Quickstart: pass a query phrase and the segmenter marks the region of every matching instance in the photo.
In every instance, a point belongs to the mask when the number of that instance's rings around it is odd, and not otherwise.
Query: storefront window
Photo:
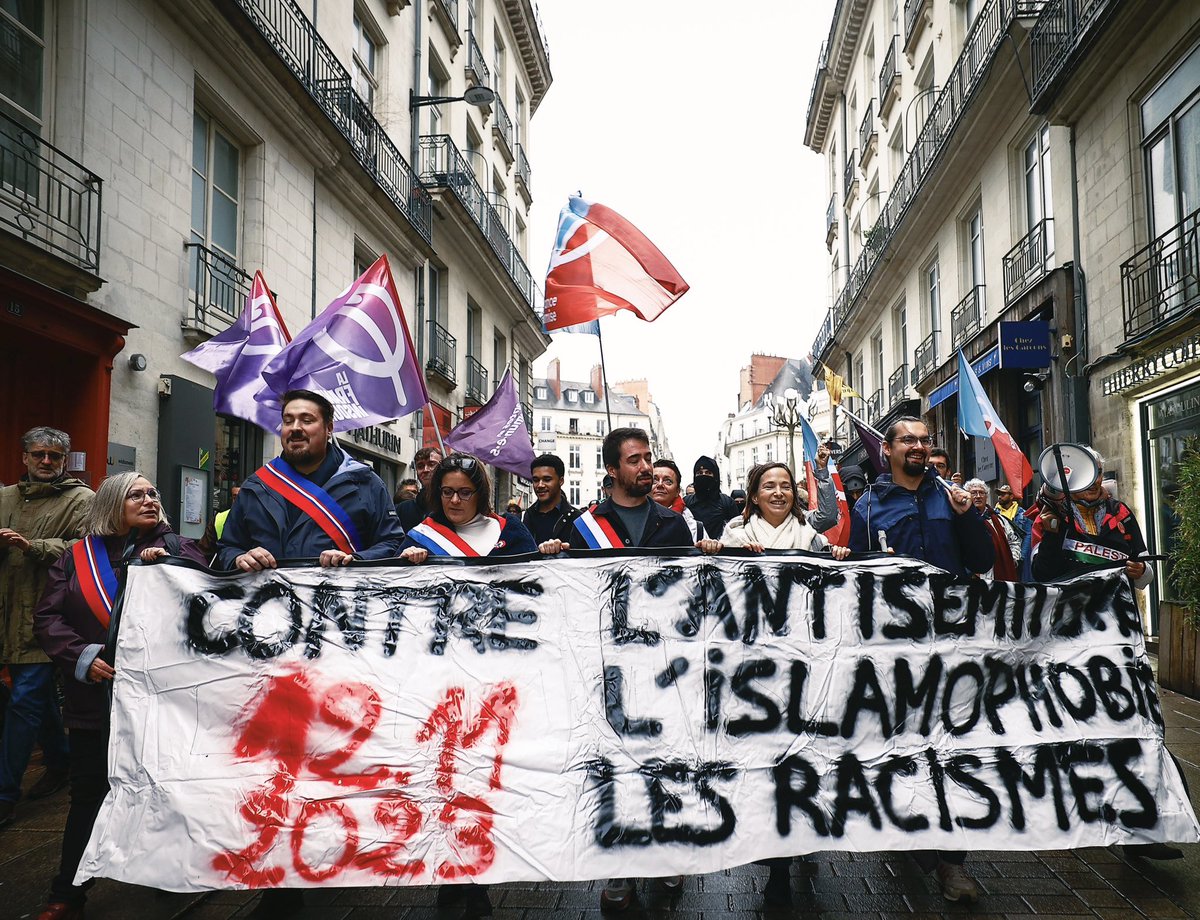
[[[1152,553],[1168,555],[1175,551],[1178,519],[1174,510],[1179,489],[1177,473],[1180,461],[1186,450],[1200,446],[1200,384],[1194,384],[1169,395],[1143,404],[1143,422],[1148,432],[1149,450],[1147,476],[1148,490],[1147,505],[1151,519],[1147,524]],[[1157,595],[1162,600],[1176,602],[1178,598],[1172,583],[1170,561],[1158,563]]]
[[[233,486],[239,485],[262,465],[263,455],[264,433],[260,428],[243,420],[219,414],[216,418],[215,457],[215,472],[213,486],[213,512],[229,508],[231,504],[231,490]]]

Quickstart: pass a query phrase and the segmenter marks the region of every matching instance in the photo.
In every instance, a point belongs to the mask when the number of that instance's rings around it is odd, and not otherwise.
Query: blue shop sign
[[[999,341],[1001,366],[1006,369],[1040,369],[1050,367],[1051,361],[1050,323],[1046,321],[1025,321],[1023,322],[1000,322],[999,327]]]
[[[977,376],[981,378],[987,373],[1000,366],[1000,348],[997,344],[977,359],[971,365]],[[930,393],[928,409],[933,408],[958,392],[959,385],[957,372],[953,377]]]

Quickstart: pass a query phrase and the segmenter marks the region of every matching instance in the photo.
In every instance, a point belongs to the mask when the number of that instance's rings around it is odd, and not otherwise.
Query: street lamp
[[[793,387],[784,391],[782,399],[777,398],[770,393],[764,394],[764,402],[770,412],[770,420],[774,427],[788,430],[788,449],[789,465],[794,475],[796,470],[794,451],[794,435],[796,428],[800,427],[803,411],[800,405],[799,394]]]
[[[459,101],[464,101],[471,105],[479,107],[488,106],[494,102],[496,97],[495,93],[491,88],[484,86],[474,86],[466,90],[462,96],[425,96],[417,95],[410,89],[410,109]]]

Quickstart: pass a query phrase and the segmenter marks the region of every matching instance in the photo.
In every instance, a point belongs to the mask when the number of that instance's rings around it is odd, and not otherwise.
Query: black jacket
[[[544,513],[539,510],[536,502],[523,513],[522,521],[538,544],[555,538],[570,543],[570,535],[574,519],[580,512],[576,509],[560,493],[560,500],[556,507]]]
[[[604,499],[590,510],[595,516],[605,518],[627,546],[670,548],[687,548],[695,546],[695,540],[681,515],[648,499],[649,514],[641,541],[637,544],[633,543],[618,514],[614,511],[611,499]],[[576,523],[568,541],[574,549],[586,549],[587,545]],[[578,521],[579,512],[573,520]]]
[[[698,492],[685,498],[685,504],[691,512],[694,518],[702,524],[708,536],[713,539],[719,539],[727,522],[739,514],[737,507],[732,498],[716,489],[711,495],[703,497]]]

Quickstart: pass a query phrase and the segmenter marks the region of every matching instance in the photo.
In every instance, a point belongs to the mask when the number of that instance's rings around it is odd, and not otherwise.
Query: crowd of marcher
[[[0,491],[0,663],[7,666],[9,686],[0,745],[0,828],[14,821],[31,752],[40,745],[45,771],[24,797],[46,798],[70,784],[71,802],[62,843],[61,865],[40,920],[82,919],[87,887],[73,884],[78,865],[108,787],[109,688],[114,676],[114,607],[128,561],[179,555],[221,570],[260,571],[293,559],[317,559],[322,567],[393,558],[421,565],[431,556],[500,557],[538,553],[551,557],[572,549],[643,547],[670,549],[828,552],[836,561],[861,552],[892,553],[924,560],[963,578],[1052,581],[1119,558],[1133,586],[1144,587],[1153,576],[1141,531],[1129,507],[1108,494],[1099,475],[1087,488],[1067,495],[1044,484],[1028,508],[1008,485],[1000,485],[994,505],[985,482],[959,477],[918,418],[901,418],[885,432],[881,453],[887,470],[870,483],[860,467],[842,466],[835,482],[823,444],[814,464],[815,495],[801,488],[787,463],[771,462],[753,467],[741,493],[723,494],[716,461],[700,456],[686,485],[674,460],[653,457],[647,435],[637,428],[616,428],[604,439],[605,497],[584,507],[573,507],[564,496],[565,464],[553,453],[536,457],[529,470],[536,501],[522,513],[495,513],[486,465],[475,457],[424,447],[414,457],[415,480],[403,480],[393,496],[373,471],[344,452],[333,437],[333,408],[323,396],[303,389],[283,395],[280,455],[243,482],[231,508],[217,517],[214,531],[204,542],[181,538],[172,531],[153,482],[137,471],[105,478],[95,493],[65,472],[70,436],[49,427],[33,428],[21,440],[25,476]],[[915,853],[922,870],[935,874],[947,900],[973,902],[981,895],[961,852]],[[486,886],[440,887],[437,902],[472,918],[492,915]],[[255,908],[259,917],[287,916],[304,905],[300,890],[270,889]],[[774,906],[790,903],[790,858],[770,860],[765,899]],[[601,908],[616,911],[633,905],[638,880],[615,877],[601,891]],[[1181,856],[1176,848],[1153,843],[1137,848],[1138,855],[1161,859]],[[1079,547],[1105,547],[1091,560]],[[679,876],[661,880],[668,889],[679,889]]]

